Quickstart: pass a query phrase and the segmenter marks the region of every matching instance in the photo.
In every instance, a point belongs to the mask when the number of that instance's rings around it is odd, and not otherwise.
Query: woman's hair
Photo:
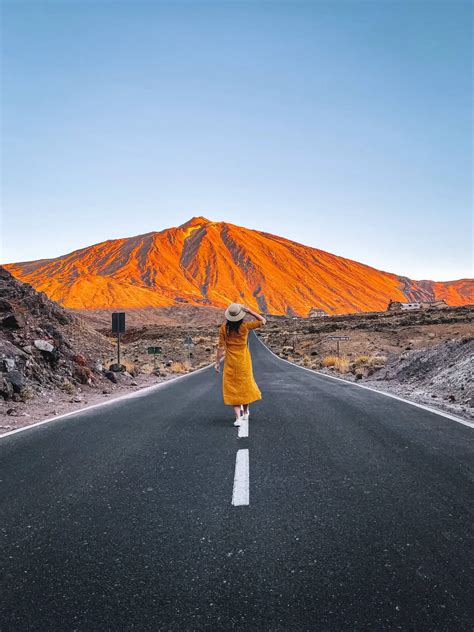
[[[231,321],[227,320],[226,323],[226,331],[227,335],[229,335],[240,332],[239,331],[240,325],[242,324],[243,320],[244,319],[241,319],[237,321]]]

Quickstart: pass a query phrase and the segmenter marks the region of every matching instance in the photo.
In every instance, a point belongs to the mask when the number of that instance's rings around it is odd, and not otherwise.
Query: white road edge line
[[[249,435],[249,421],[243,421],[238,428],[238,437],[241,438],[247,438]]]
[[[126,399],[138,398],[146,394],[151,391],[159,389],[175,383],[180,380],[185,379],[210,368],[214,364],[210,364],[185,375],[179,376],[163,382],[128,393],[119,397],[81,408],[53,417],[13,430],[0,435],[0,440],[11,435],[26,431],[39,426],[71,416],[77,415],[90,410],[104,406],[111,405]]]
[[[260,343],[273,355],[279,360],[287,363],[302,370],[327,378],[340,381],[348,385],[369,390],[378,394],[393,398],[416,407],[420,408],[452,420],[457,422],[470,428],[474,428],[474,422],[470,422],[452,414],[418,403],[405,399],[394,394],[345,380],[322,372],[298,365],[280,357],[276,354],[257,336],[255,336]]]
[[[238,449],[236,456],[235,469],[233,490],[232,501],[232,505],[237,506],[249,505],[249,449]]]

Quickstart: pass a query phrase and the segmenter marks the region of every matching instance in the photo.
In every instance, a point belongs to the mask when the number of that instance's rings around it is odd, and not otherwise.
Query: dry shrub
[[[349,358],[336,356],[325,356],[321,361],[321,366],[326,367],[334,367],[340,373],[347,373],[349,370]]]
[[[73,395],[76,391],[76,389],[74,385],[66,378],[64,378],[64,380],[62,384],[61,385],[61,390],[62,390],[68,394]]]
[[[369,364],[371,360],[371,357],[368,355],[359,355],[355,360],[355,364],[360,365]]]
[[[124,367],[125,365],[125,370],[133,376],[136,374],[136,367],[134,362],[127,359],[121,359],[121,363]]]
[[[334,355],[330,355],[324,357],[321,361],[321,366],[326,367],[333,367],[341,373],[346,373],[349,369],[349,360],[346,356],[341,357]]]
[[[321,361],[321,366],[326,367],[335,366],[338,360],[339,360],[338,356],[334,355],[330,355],[323,357]]]
[[[188,362],[184,362],[174,361],[169,368],[169,370],[173,373],[185,373],[190,369],[189,364]]]
[[[19,395],[20,395],[22,401],[25,402],[31,399],[33,399],[34,395],[34,391],[33,390],[30,386],[26,385],[21,388]]]
[[[334,365],[337,370],[341,373],[347,373],[349,369],[349,359],[345,357],[340,357],[339,359],[338,357],[336,364]]]
[[[312,358],[308,355],[305,354],[303,357],[301,362],[303,366],[308,367],[310,367],[312,364]]]
[[[377,368],[377,367],[381,367],[385,365],[387,360],[387,357],[382,355],[377,355],[379,356],[372,356],[370,359],[370,366]]]

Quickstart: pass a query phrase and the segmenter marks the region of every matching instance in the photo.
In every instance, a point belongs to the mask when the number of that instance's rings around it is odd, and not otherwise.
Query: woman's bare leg
[[[241,415],[241,406],[239,405],[234,405],[233,407],[234,409],[236,420],[240,419]]]
[[[248,414],[249,410],[249,404],[243,404],[243,410],[244,414]]]

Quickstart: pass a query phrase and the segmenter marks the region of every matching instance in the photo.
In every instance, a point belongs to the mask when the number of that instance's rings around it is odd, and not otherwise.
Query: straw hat
[[[231,303],[225,312],[225,316],[227,320],[232,321],[238,321],[244,318],[245,314],[243,310],[241,305],[237,303]]]

